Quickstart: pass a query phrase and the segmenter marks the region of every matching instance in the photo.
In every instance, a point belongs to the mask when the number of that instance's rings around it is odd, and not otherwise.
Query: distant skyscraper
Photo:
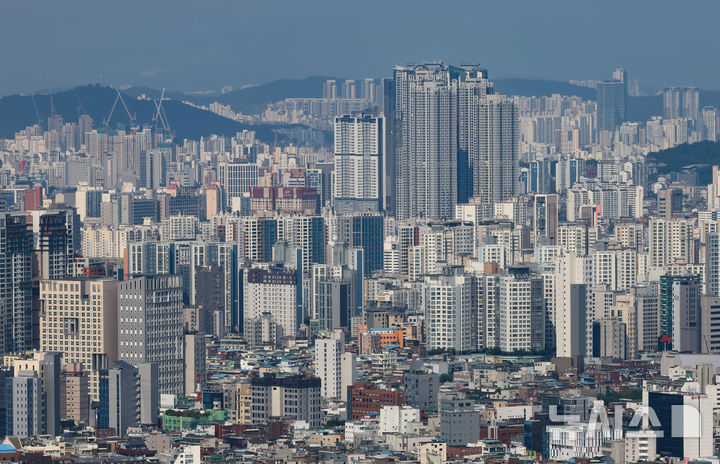
[[[465,65],[458,67],[432,63],[395,67],[393,82],[386,82],[385,92],[393,101],[385,101],[385,113],[388,118],[388,166],[395,164],[396,214],[399,220],[413,217],[444,218],[453,217],[456,202],[465,203],[470,196],[478,196],[491,210],[493,202],[504,200],[516,193],[518,144],[517,114],[513,103],[506,97],[492,94],[492,85],[487,79],[487,71],[479,66]]]
[[[345,80],[342,87],[342,98],[349,99],[357,99],[357,86],[355,80]]]
[[[518,128],[518,118],[515,106],[506,95],[488,95],[477,100],[476,112],[471,110],[468,119],[477,121],[477,125],[468,142],[468,172],[472,173],[472,181],[470,196],[478,197],[490,212],[495,203],[510,199],[517,193],[519,165]]]
[[[334,152],[335,174],[334,197],[335,207],[338,214],[346,214],[365,211],[379,211],[384,209],[384,188],[383,157],[384,153],[383,118],[375,116],[369,113],[353,116],[344,116],[335,118],[335,147]]]
[[[361,98],[366,99],[371,106],[376,106],[378,103],[378,91],[377,86],[375,83],[375,79],[371,78],[365,78],[362,83]]]
[[[333,99],[338,98],[337,80],[327,80],[323,85],[323,98],[328,99]]]
[[[668,119],[683,118],[688,118],[694,121],[699,119],[699,92],[697,88],[691,87],[686,88],[670,87],[663,90],[663,98],[664,118]]]
[[[702,134],[703,140],[718,141],[718,133],[720,113],[718,111],[716,107],[703,107],[702,112]]]
[[[613,131],[626,119],[626,87],[624,82],[617,80],[603,81],[598,83],[597,92],[597,131]]]
[[[441,64],[424,64],[420,65],[398,66],[394,69],[395,111],[392,123],[395,127],[397,218],[404,219],[415,217],[440,218],[452,218],[457,200],[457,80],[451,78],[451,68]]]
[[[559,203],[557,194],[535,195],[534,214],[534,238],[536,246],[541,237],[546,238],[552,244],[556,243],[558,224],[558,217]]]

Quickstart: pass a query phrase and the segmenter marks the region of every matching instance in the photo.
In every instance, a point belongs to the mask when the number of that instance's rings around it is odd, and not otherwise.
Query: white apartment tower
[[[355,353],[345,352],[345,337],[342,330],[334,330],[329,338],[319,338],[315,340],[314,359],[315,373],[321,380],[321,396],[326,399],[345,399],[345,390],[356,381],[357,373]]]
[[[477,304],[473,295],[474,287],[472,277],[464,274],[460,266],[446,266],[441,269],[441,274],[426,277],[424,282],[425,302],[425,311],[427,327],[427,345],[429,350],[438,349],[453,349],[457,352],[471,351],[477,349],[477,324],[478,318]]]
[[[334,187],[334,204],[338,214],[347,214],[366,211],[379,211],[384,209],[384,194],[386,190],[383,184],[384,174],[384,153],[383,118],[369,113],[363,113],[359,115],[347,115],[335,118],[334,131],[334,170],[335,174]]]
[[[543,350],[545,345],[545,305],[543,289],[543,279],[538,276],[533,276],[527,267],[518,266],[508,268],[507,274],[500,277],[499,284],[499,325],[497,329],[500,349],[505,352],[512,352],[518,350]]]

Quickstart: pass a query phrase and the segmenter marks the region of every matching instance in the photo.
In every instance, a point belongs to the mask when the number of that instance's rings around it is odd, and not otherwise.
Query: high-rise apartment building
[[[334,164],[335,168],[334,203],[336,211],[340,214],[369,211],[380,211],[384,209],[385,196],[384,173],[384,118],[366,112],[359,115],[347,115],[335,118]]]
[[[393,82],[386,82],[385,89],[392,101],[385,101],[385,110],[388,117],[388,166],[395,165],[396,216],[400,219],[415,217],[448,218],[453,217],[455,204],[467,202],[469,197],[478,196],[491,210],[493,202],[505,200],[514,195],[517,181],[518,133],[517,115],[513,103],[506,97],[492,94],[492,85],[487,79],[487,71],[479,66],[469,65],[457,67],[434,63],[395,67]]]
[[[498,318],[499,322],[497,333],[500,349],[505,352],[521,350],[527,351],[544,349],[545,343],[545,305],[543,289],[543,279],[539,276],[533,276],[528,267],[517,266],[508,268],[507,274],[500,277],[498,290],[499,296]]]
[[[321,394],[324,399],[345,399],[347,388],[355,383],[357,377],[355,354],[350,352],[345,352],[345,337],[342,330],[334,330],[328,338],[319,338],[315,340],[314,357],[315,374],[321,379]]]
[[[699,107],[699,92],[697,88],[693,87],[677,88],[679,87],[668,87],[663,92],[663,98],[664,118],[669,119],[686,118],[696,122],[700,117]]]
[[[469,127],[467,141],[460,140],[467,147],[468,168],[467,173],[472,176],[470,181],[466,181],[469,191],[467,195],[477,197],[490,213],[495,203],[509,200],[518,193],[519,158],[518,123],[517,109],[509,97],[502,95],[487,95],[483,97],[476,95],[471,97],[467,105],[467,114],[461,112],[460,118],[469,120],[465,126]]]
[[[81,249],[80,241],[81,231],[79,218],[74,208],[65,209],[39,210],[31,212],[35,245],[40,277],[44,279],[64,279],[72,275],[73,258]]]
[[[474,283],[472,277],[464,274],[462,268],[458,266],[445,266],[440,275],[429,276],[425,278],[424,288],[425,296],[425,310],[427,329],[427,346],[429,350],[440,349],[454,350],[458,352],[472,351],[477,349],[477,320],[478,316],[477,303],[474,293]]]
[[[586,354],[586,333],[588,310],[587,297],[590,279],[589,264],[588,258],[581,257],[574,254],[564,254],[557,257],[555,264],[554,280],[555,296],[555,318],[554,323],[556,334],[556,356],[567,357]]]
[[[396,214],[399,220],[415,217],[448,218],[453,217],[457,196],[457,79],[458,69],[434,63],[395,67],[394,74],[395,101],[393,119],[388,123],[394,125],[396,178]]]
[[[118,289],[118,320],[117,325],[118,359],[136,365],[144,363],[152,363],[158,365],[158,392],[165,394],[184,394],[184,369],[182,276],[169,274],[167,275],[139,276],[120,283]]]

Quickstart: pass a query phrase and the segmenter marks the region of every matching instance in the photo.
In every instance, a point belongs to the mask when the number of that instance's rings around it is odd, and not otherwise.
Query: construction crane
[[[54,98],[53,93],[51,93],[49,94],[50,104],[50,116],[54,116],[57,114],[54,103]]]
[[[129,118],[131,128],[135,122],[135,115],[130,112],[128,107],[125,102],[119,89],[109,86],[116,91],[117,94],[108,116],[104,121],[104,125],[106,133],[108,132],[111,119],[119,100],[121,102]]]
[[[39,126],[42,127],[42,123],[40,117],[34,94],[31,94],[32,101],[37,120]]]
[[[78,112],[78,116],[82,115],[83,114],[88,114],[82,102],[78,93],[76,92],[75,91],[75,95],[79,104],[78,109],[77,107]]]
[[[157,134],[158,120],[162,126],[164,131],[171,140],[173,137],[163,102],[165,98],[165,88],[163,88],[159,99],[153,99],[156,111],[152,119],[154,125],[154,129]]]

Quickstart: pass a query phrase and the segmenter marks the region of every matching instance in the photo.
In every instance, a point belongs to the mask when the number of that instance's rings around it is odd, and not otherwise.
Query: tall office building
[[[83,278],[68,280],[40,281],[39,296],[41,309],[40,328],[40,351],[61,353],[64,363],[78,363],[89,372],[90,397],[97,400],[97,372],[98,366],[94,364],[95,355],[105,355],[110,362],[116,360],[118,355],[118,281],[107,278]]]
[[[380,211],[384,209],[385,192],[384,179],[384,138],[383,133],[384,119],[367,112],[358,115],[335,117],[334,163],[335,167],[334,200],[335,209],[339,215],[366,211]]]
[[[701,345],[700,317],[701,301],[701,282],[699,276],[679,276],[665,275],[660,278],[660,288],[659,305],[660,329],[659,350],[689,351],[694,352],[700,351]]]
[[[182,280],[181,275],[167,275],[140,276],[121,282],[118,288],[118,358],[136,366],[142,363],[155,363],[158,367],[158,381],[157,388],[161,394],[184,394],[184,368]]]
[[[551,244],[555,244],[557,238],[558,228],[558,219],[559,201],[557,194],[544,194],[542,195],[535,195],[534,200],[534,241],[536,245],[544,238]]]
[[[586,160],[580,159],[562,157],[558,161],[556,165],[555,191],[562,194],[583,176],[585,175],[586,165]]]
[[[597,131],[607,131],[614,132],[617,126],[624,122],[626,117],[626,86],[624,82],[616,80],[598,82],[597,93]]]
[[[672,389],[665,385],[648,382],[643,388],[643,406],[647,407],[654,412],[658,427],[659,437],[656,441],[658,454],[666,458],[670,457],[689,460],[700,459],[714,454],[713,433],[713,400],[707,395],[696,392],[685,392]]]
[[[204,242],[198,241],[191,245],[191,253],[188,279],[190,284],[190,305],[202,305],[209,311],[216,311],[220,313],[224,331],[228,332],[235,329],[239,329],[240,321],[239,289],[237,272],[238,254],[238,245],[226,242]]]
[[[4,353],[24,352],[31,349],[32,337],[32,268],[33,236],[32,231],[24,216],[0,212],[0,307],[2,311],[0,315],[0,338],[0,349]]]
[[[61,390],[60,384],[61,354],[35,351],[29,356],[22,356],[13,361],[13,370],[15,377],[28,377],[33,376],[39,379],[40,383],[41,407],[41,421],[38,425],[45,434],[56,436],[62,433],[60,412]],[[7,402],[8,407],[13,404],[23,406],[23,400],[15,398]],[[30,421],[32,406],[28,410],[26,419]],[[19,414],[18,418],[26,413],[20,408]]]
[[[371,276],[373,272],[383,269],[384,233],[384,216],[380,214],[364,213],[338,217],[337,219],[338,237],[339,241],[346,244],[350,247],[357,247],[363,250],[363,257],[362,270],[365,277]]]
[[[657,194],[658,208],[658,215],[663,218],[669,220],[673,219],[674,213],[678,213],[682,216],[685,216],[682,212],[683,200],[683,194],[681,189],[673,188],[661,189]]]
[[[98,406],[98,427],[114,429],[119,436],[125,436],[128,427],[143,425],[157,425],[159,402],[159,395],[157,374],[158,365],[150,363],[142,363],[134,365],[124,361],[116,361],[112,368],[104,368],[100,370],[99,377],[100,400]]]
[[[223,204],[228,208],[231,204],[231,199],[235,197],[241,197],[243,193],[249,193],[252,187],[258,186],[258,168],[257,164],[251,163],[220,163],[218,166],[218,178],[223,194]]]
[[[7,378],[5,387],[6,417],[6,428],[7,434],[23,439],[45,433],[44,422],[44,416],[45,412],[41,378],[33,371],[19,371],[15,376]]]
[[[278,268],[253,268],[243,271],[243,317],[244,321],[254,320],[262,317],[264,313],[269,313],[275,322],[282,327],[282,333],[287,336],[294,336],[302,320],[302,306],[298,300],[301,293],[298,281],[299,270],[294,270]]]
[[[312,264],[325,262],[325,222],[323,216],[307,216],[293,215],[291,216],[283,216],[279,219],[282,225],[278,224],[278,239],[298,248],[302,251],[302,272],[308,272]]]
[[[305,377],[298,375],[283,377],[277,377],[269,373],[261,377],[255,377],[251,378],[252,403],[252,424],[262,424],[267,422],[272,418],[286,418],[294,420],[307,422],[312,429],[320,426],[321,406],[321,379],[314,377]]]

